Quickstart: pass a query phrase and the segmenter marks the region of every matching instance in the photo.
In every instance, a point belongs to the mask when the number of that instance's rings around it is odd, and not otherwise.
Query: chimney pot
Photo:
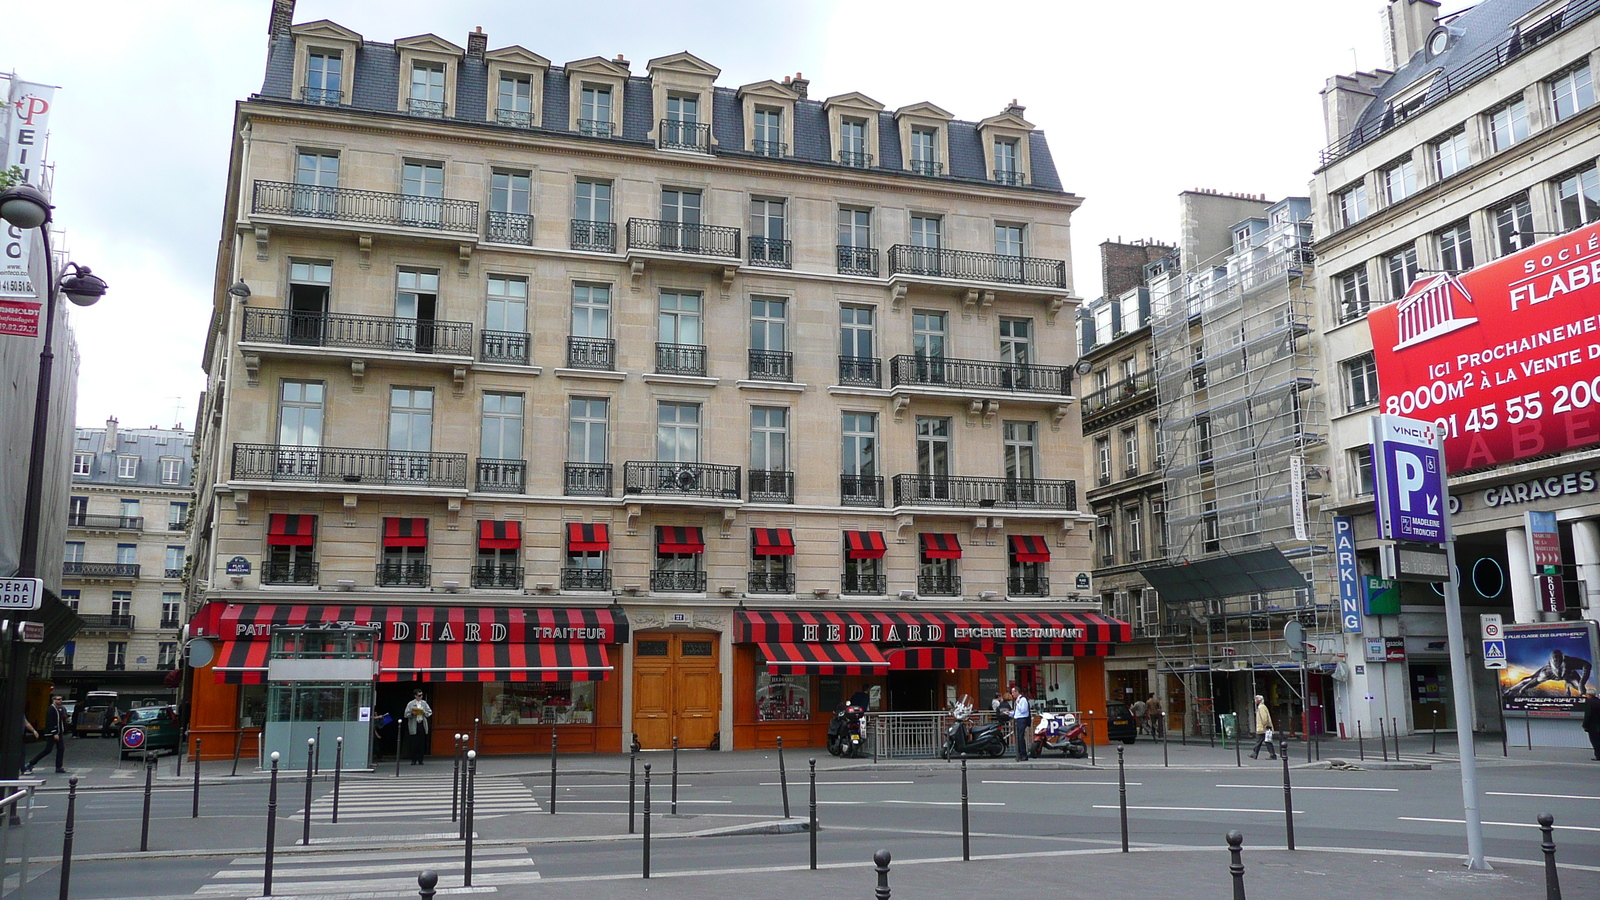
[[[482,60],[485,56],[487,47],[487,35],[480,26],[467,36],[466,57]]]
[[[791,89],[795,91],[799,98],[807,98],[809,85],[809,81],[803,78],[802,74],[797,72],[792,80],[786,79]]]
[[[288,34],[292,25],[295,7],[295,0],[273,0],[269,20],[269,37],[275,38],[282,35]]]

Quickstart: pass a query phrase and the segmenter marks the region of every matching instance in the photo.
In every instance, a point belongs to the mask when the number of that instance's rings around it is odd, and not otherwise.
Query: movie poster
[[[1504,710],[1538,716],[1581,715],[1586,694],[1600,694],[1600,687],[1594,680],[1595,639],[1592,622],[1575,621],[1558,623],[1510,625],[1505,628],[1507,666],[1499,671],[1500,688]]]

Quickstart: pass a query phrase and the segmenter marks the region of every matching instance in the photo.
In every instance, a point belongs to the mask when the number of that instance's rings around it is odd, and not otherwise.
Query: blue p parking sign
[[[1443,488],[1444,461],[1439,437],[1434,425],[1425,421],[1381,414],[1373,418],[1372,437],[1377,491],[1380,537],[1391,540],[1441,544],[1447,541],[1447,501]]]

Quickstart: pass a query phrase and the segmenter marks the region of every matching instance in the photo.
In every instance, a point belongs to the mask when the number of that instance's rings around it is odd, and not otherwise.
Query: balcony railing
[[[879,596],[887,594],[887,580],[885,575],[875,574],[844,573],[841,577],[841,594],[858,594]]]
[[[184,574],[184,570],[181,568],[164,568],[162,577],[166,579],[175,579],[182,578]]]
[[[1092,392],[1083,398],[1083,415],[1088,416],[1106,410],[1133,399],[1155,388],[1154,369],[1146,369],[1101,389]]]
[[[940,162],[929,160],[911,159],[909,169],[915,174],[933,176],[941,175],[943,171],[943,166]]]
[[[375,582],[377,586],[431,587],[431,566],[423,563],[379,563],[376,568]]]
[[[179,521],[177,522],[171,522],[167,523],[167,530],[170,532],[179,532],[186,531],[187,527],[185,522]]]
[[[1033,577],[1026,576],[1022,577],[1014,577],[1007,578],[1007,596],[1022,597],[1045,597],[1050,595],[1050,582],[1048,577],[1039,576]]]
[[[882,507],[884,498],[884,480],[882,476],[840,474],[841,492],[841,505],[849,506]]]
[[[252,213],[289,216],[368,224],[375,224],[475,234],[478,228],[479,204],[475,202],[340,188],[265,181],[255,181],[252,203]]]
[[[302,98],[305,103],[316,105],[339,105],[343,98],[343,92],[338,89],[323,88],[306,86],[302,90]]]
[[[748,240],[748,263],[753,266],[772,268],[792,268],[792,242],[788,240],[751,236]]]
[[[935,576],[919,575],[917,579],[917,590],[920,595],[935,596],[959,596],[962,591],[961,580],[959,576]]]
[[[748,500],[753,503],[794,503],[794,475],[793,471],[750,469],[747,474]]]
[[[465,489],[467,485],[467,455],[459,453],[441,453],[240,443],[233,446],[232,478],[236,480],[265,480],[274,481],[412,486]]]
[[[773,157],[786,157],[789,152],[789,145],[783,142],[762,140],[752,140],[752,152],[760,156]]]
[[[836,256],[837,270],[839,274],[879,277],[879,253],[876,248],[840,245],[836,245]]]
[[[793,381],[793,353],[786,351],[758,350],[748,350],[749,379],[783,382]]]
[[[69,513],[67,526],[75,528],[115,530],[143,531],[143,518],[139,516],[100,515],[83,513]]]
[[[738,259],[741,251],[739,228],[636,218],[630,218],[627,223],[628,249],[667,252]]]
[[[560,573],[560,589],[566,591],[598,591],[609,592],[612,588],[612,574],[610,569],[568,568],[561,568]]]
[[[83,627],[87,630],[100,631],[133,631],[135,626],[135,619],[134,615],[110,614],[78,614],[84,623]]]
[[[495,112],[497,125],[522,128],[529,128],[533,126],[533,115],[531,111],[497,108]]]
[[[571,496],[598,496],[609,497],[612,493],[612,466],[608,464],[569,463],[565,463],[564,494]]]
[[[616,226],[614,222],[573,219],[570,223],[570,249],[587,251],[611,253],[616,252]]]
[[[938,506],[972,508],[1057,509],[1072,510],[1077,509],[1075,481],[1066,480],[1016,479],[908,474],[894,476],[895,506]]]
[[[567,366],[571,368],[608,371],[613,371],[615,367],[615,340],[607,339],[569,337],[567,347]]]
[[[529,246],[533,245],[533,219],[529,215],[506,212],[488,211],[486,215],[484,240],[488,242]]]
[[[530,344],[531,336],[525,332],[511,332],[483,330],[480,334],[480,360],[484,362],[517,365],[528,365],[530,358]]]
[[[889,249],[890,273],[1065,289],[1066,270],[1064,261],[1003,254],[984,253],[898,244]]]
[[[265,584],[280,584],[313,585],[319,583],[319,564],[315,562],[281,562],[265,561],[261,567],[261,581]]]
[[[874,357],[858,357],[840,356],[839,361],[839,380],[841,385],[863,386],[877,388],[881,386],[881,359]]]
[[[140,574],[141,565],[132,563],[105,563],[73,561],[63,562],[63,577],[95,578],[137,579]]]
[[[408,98],[407,105],[407,110],[410,115],[414,116],[432,118],[445,118],[446,106],[443,100],[438,101],[414,98]]]
[[[702,571],[652,570],[650,574],[650,588],[651,592],[672,593],[704,593],[706,589],[706,573]]]
[[[495,459],[480,458],[477,463],[475,490],[482,492],[509,493],[521,494],[525,492],[527,468],[527,462],[523,460]]]
[[[747,590],[751,593],[776,594],[791,594],[795,593],[796,577],[793,572],[749,572],[747,578]]]
[[[674,120],[661,120],[658,127],[657,146],[664,149],[679,149],[709,152],[710,138],[710,126],[704,123]]]
[[[993,171],[993,180],[998,183],[1009,185],[1025,185],[1027,182],[1026,176],[1023,172],[1015,170],[998,169]]]
[[[469,323],[395,317],[300,312],[278,309],[250,308],[246,310],[242,341],[299,346],[386,350],[402,352],[471,356],[473,326]]]
[[[705,376],[706,372],[705,362],[706,348],[702,345],[663,343],[657,342],[656,347],[656,373],[661,374],[692,376]]]
[[[838,154],[838,162],[843,166],[858,168],[870,168],[873,164],[873,158],[871,154],[861,151],[840,150]]]
[[[1071,391],[1071,371],[1064,367],[1013,364],[975,360],[907,355],[899,355],[891,358],[891,379],[893,386],[906,385],[1059,395],[1069,395]]]
[[[587,136],[609,138],[613,136],[613,123],[609,120],[583,119],[581,118],[577,120],[578,133]]]
[[[522,590],[526,576],[524,567],[487,564],[474,566],[471,571],[471,586],[476,589]]]
[[[741,467],[735,466],[673,462],[629,461],[624,464],[624,494],[703,497],[719,499],[736,500],[740,498]]]

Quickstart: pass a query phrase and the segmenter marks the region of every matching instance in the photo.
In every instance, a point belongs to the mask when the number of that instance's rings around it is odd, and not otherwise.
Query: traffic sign
[[[0,582],[0,610],[35,610],[41,607],[43,593],[43,580],[36,578],[2,578]]]
[[[144,746],[146,739],[146,734],[143,728],[138,726],[129,726],[122,731],[121,742],[124,748],[130,750],[137,750]]]
[[[1560,535],[1555,513],[1546,511],[1530,511],[1525,513],[1525,523],[1528,540],[1531,574],[1555,574],[1563,563]]]
[[[1497,640],[1502,637],[1502,614],[1480,614],[1480,621],[1482,638],[1486,641]]]
[[[1385,539],[1440,544],[1447,540],[1445,493],[1443,489],[1443,458],[1439,435],[1433,423],[1391,415],[1373,416],[1371,431],[1380,537]]]
[[[1540,601],[1540,610],[1546,612],[1564,612],[1566,608],[1563,582],[1560,575],[1550,575],[1540,574],[1535,577],[1538,586]]]
[[[1506,654],[1506,648],[1504,639],[1486,639],[1482,641],[1483,651],[1483,659],[1485,668],[1492,669],[1502,669],[1507,667]]]
[[[45,635],[44,623],[32,621],[23,621],[20,627],[22,643],[43,643]]]

